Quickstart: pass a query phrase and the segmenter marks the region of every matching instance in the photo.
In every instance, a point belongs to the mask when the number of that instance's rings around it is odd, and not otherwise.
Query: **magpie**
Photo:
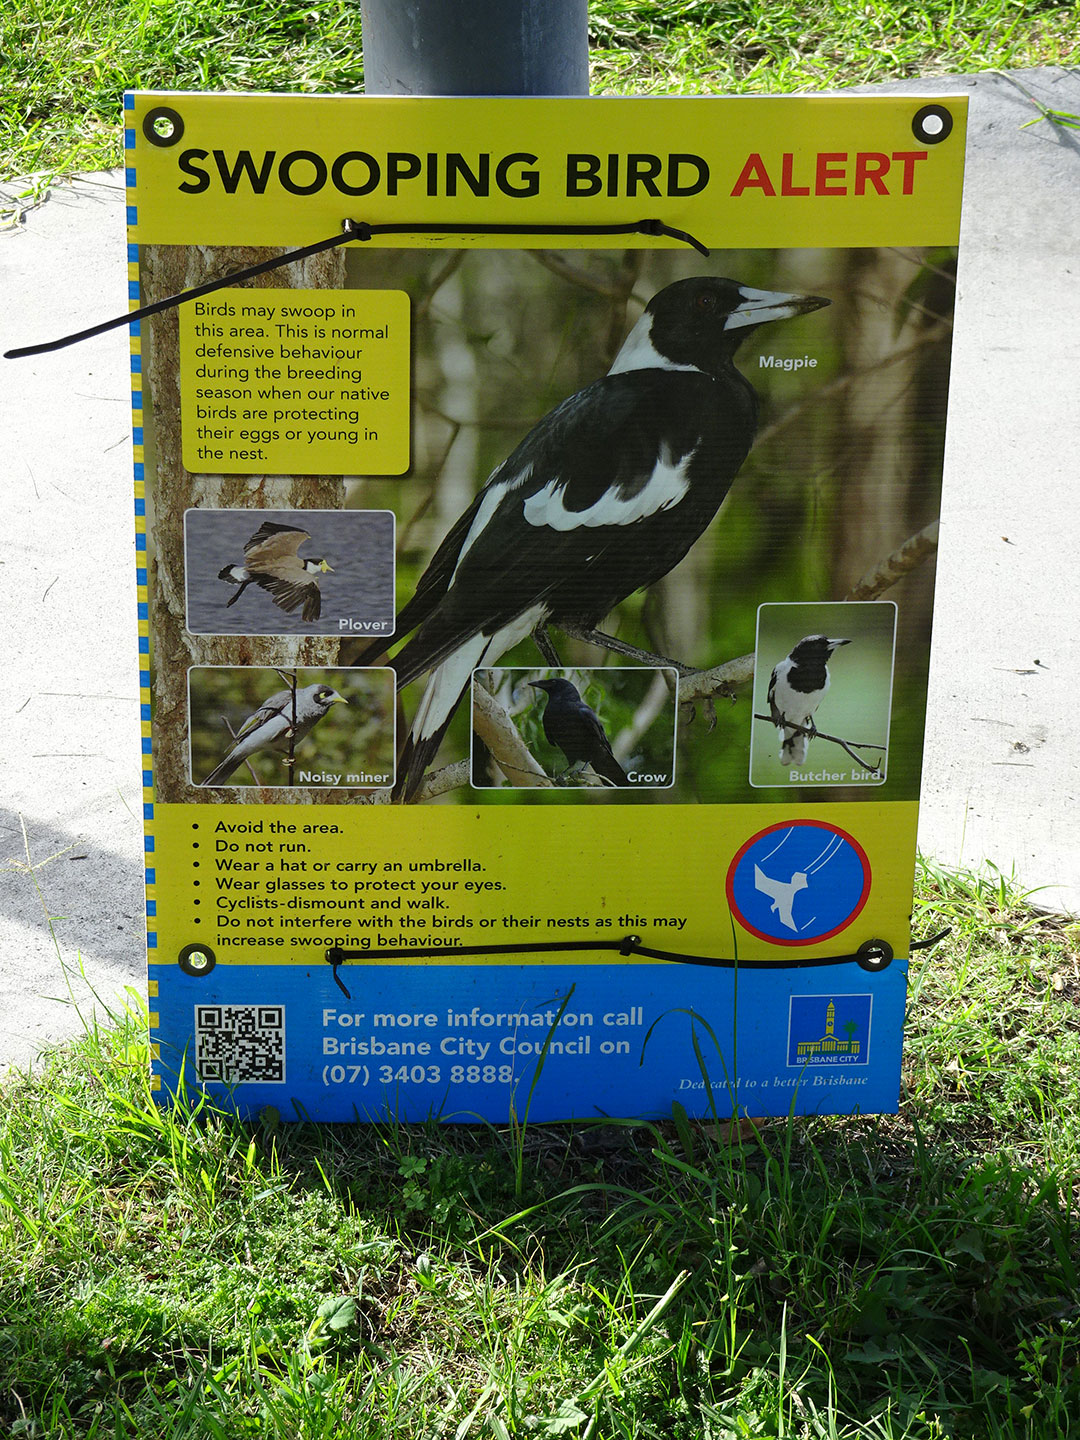
[[[611,744],[598,716],[585,702],[574,684],[563,678],[552,678],[530,683],[532,688],[546,692],[548,697],[542,719],[543,730],[548,741],[563,752],[570,767],[581,762],[590,765],[595,772],[614,786],[626,786],[631,782],[612,752]]]
[[[217,577],[239,587],[226,604],[230,607],[238,601],[246,588],[253,582],[269,593],[275,604],[288,614],[303,606],[302,619],[307,621],[318,619],[321,612],[321,593],[317,577],[333,569],[323,557],[300,558],[298,554],[299,547],[311,538],[309,532],[294,526],[265,522],[245,544],[243,564],[224,566]]]
[[[813,716],[830,685],[830,676],[827,663],[836,649],[851,642],[847,639],[833,639],[821,634],[804,637],[772,671],[767,697],[771,716],[776,727],[780,745],[779,760],[783,766],[801,765],[805,762],[811,737],[800,731],[793,730],[788,722],[815,730]]]
[[[201,784],[207,786],[224,784],[232,774],[250,755],[265,747],[287,754],[292,743],[293,751],[335,703],[348,704],[347,700],[326,684],[314,683],[296,691],[294,711],[292,691],[287,688],[274,693],[243,723],[236,735],[234,745],[230,752]],[[293,715],[297,724],[293,730]]]
[[[732,363],[737,347],[758,325],[820,309],[828,300],[759,290],[722,277],[692,277],[669,284],[652,297],[606,374],[563,401],[542,418],[498,468],[443,540],[397,619],[393,640],[416,631],[392,661],[400,687],[431,671],[401,756],[394,799],[413,799],[475,667],[489,665],[531,633],[550,624],[592,628],[628,595],[661,579],[683,558],[713,519],[751,447],[757,428],[758,401],[754,388]],[[385,638],[362,653],[382,652]]]

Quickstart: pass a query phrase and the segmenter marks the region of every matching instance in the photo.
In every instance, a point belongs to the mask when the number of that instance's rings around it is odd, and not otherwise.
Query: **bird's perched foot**
[[[598,630],[564,624],[561,628],[568,635],[584,642],[632,659],[643,665],[654,667],[675,669],[681,678],[698,672],[694,668],[672,659],[632,645]]]

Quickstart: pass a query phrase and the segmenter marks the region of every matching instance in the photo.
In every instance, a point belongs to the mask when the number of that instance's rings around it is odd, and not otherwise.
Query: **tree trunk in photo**
[[[177,306],[142,322],[144,383],[149,400],[145,421],[148,524],[155,545],[146,562],[155,575],[150,588],[153,610],[150,619],[155,648],[150,660],[155,672],[155,777],[158,799],[169,802],[234,800],[302,802],[310,798],[305,790],[240,788],[227,791],[192,786],[189,778],[187,670],[191,665],[326,666],[338,663],[338,640],[300,636],[210,636],[189,634],[185,624],[184,512],[189,508],[314,509],[342,507],[345,486],[340,476],[279,476],[191,474],[182,463],[180,399],[179,312]],[[146,246],[139,253],[144,303],[151,303],[283,252],[253,247],[230,248]],[[245,282],[245,288],[341,289],[344,278],[344,252],[338,248]],[[320,802],[345,798],[341,791],[320,794]]]

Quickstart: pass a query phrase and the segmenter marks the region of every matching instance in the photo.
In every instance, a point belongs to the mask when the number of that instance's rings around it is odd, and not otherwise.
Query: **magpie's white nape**
[[[712,521],[753,443],[759,406],[753,386],[734,366],[735,351],[759,325],[811,312],[831,303],[823,298],[757,290],[728,278],[694,277],[674,282],[652,297],[606,375],[572,395],[543,417],[499,467],[443,540],[397,621],[393,640],[415,632],[391,662],[402,687],[430,670],[431,676],[400,758],[394,799],[413,800],[474,669],[491,663],[542,625],[592,629],[628,595],[657,581],[678,564]],[[359,658],[385,650],[386,639],[375,642]]]

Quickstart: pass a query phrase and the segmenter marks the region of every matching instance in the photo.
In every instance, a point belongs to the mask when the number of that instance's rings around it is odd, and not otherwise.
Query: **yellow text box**
[[[181,405],[184,466],[193,473],[252,474],[403,474],[409,466],[410,305],[407,293],[393,290],[346,291],[229,288],[181,307]]]

